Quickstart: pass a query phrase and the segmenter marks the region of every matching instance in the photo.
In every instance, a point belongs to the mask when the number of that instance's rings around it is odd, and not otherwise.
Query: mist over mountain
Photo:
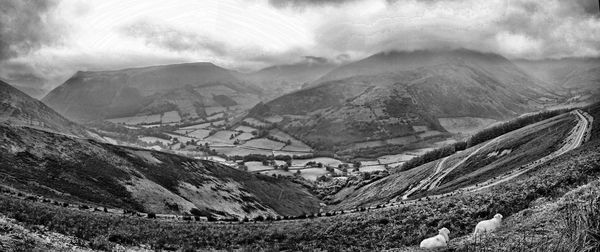
[[[561,59],[531,60],[515,60],[515,64],[531,75],[536,77],[561,89],[566,92],[570,92],[573,96],[578,95],[583,96],[588,98],[592,98],[600,92],[600,58],[565,58]]]

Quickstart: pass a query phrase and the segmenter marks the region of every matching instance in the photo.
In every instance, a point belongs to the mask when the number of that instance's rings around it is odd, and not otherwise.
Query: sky
[[[241,71],[250,71],[277,64],[288,64],[313,59],[326,60],[339,63],[359,59],[382,51],[462,48],[497,53],[509,58],[540,59],[570,57],[600,57],[600,15],[597,0],[397,0],[46,0],[0,0],[0,78],[12,84],[47,91],[61,84],[77,71],[107,70],[154,65],[208,61],[224,67]]]

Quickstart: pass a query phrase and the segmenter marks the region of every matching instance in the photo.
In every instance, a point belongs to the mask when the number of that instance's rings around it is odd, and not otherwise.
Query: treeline
[[[423,155],[412,158],[400,166],[399,171],[405,171],[416,167],[451,155],[459,151],[461,151],[510,132],[524,127],[528,125],[542,121],[553,117],[562,114],[569,112],[574,109],[556,109],[558,110],[545,111],[520,117],[477,132],[465,141],[460,141],[428,152]]]

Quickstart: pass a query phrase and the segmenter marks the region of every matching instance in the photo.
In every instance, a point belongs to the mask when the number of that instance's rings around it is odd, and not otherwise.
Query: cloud
[[[246,70],[263,68],[271,65],[296,63],[305,61],[341,63],[362,58],[381,51],[458,48],[498,53],[511,58],[600,57],[600,17],[597,0],[564,1],[560,0],[333,0],[184,0],[172,1],[150,0],[110,0],[96,1],[74,0],[0,0],[0,78],[10,79],[16,82],[53,87],[63,82],[77,70],[105,70],[161,64],[207,61],[229,68]]]
[[[338,6],[338,12],[326,11],[327,17],[320,23],[316,25],[315,32],[316,44],[324,49],[332,52],[365,55],[390,50],[409,50],[452,48],[462,48],[502,54],[509,57],[540,58],[556,58],[572,56],[600,56],[600,18],[592,13],[592,1],[573,3],[556,0],[543,1],[525,0],[491,0],[487,1],[465,0],[424,0],[386,1],[380,0],[378,5],[374,2],[361,1]]]
[[[166,25],[155,24],[145,21],[140,21],[122,28],[121,31],[124,35],[142,39],[146,44],[159,47],[176,52],[205,50],[217,56],[222,56],[227,53],[227,49],[224,43],[215,41],[207,37],[191,32],[182,31],[172,27],[164,26]]]
[[[273,6],[277,8],[297,8],[301,9],[312,6],[319,6],[334,5],[332,6],[340,5],[351,2],[355,2],[358,0],[269,0],[269,3]]]
[[[58,2],[53,0],[45,0],[41,1],[33,0],[4,0],[0,2],[0,60],[4,60],[8,59],[32,52],[44,45],[55,43],[61,36],[63,31],[53,18],[50,12],[55,8]]]

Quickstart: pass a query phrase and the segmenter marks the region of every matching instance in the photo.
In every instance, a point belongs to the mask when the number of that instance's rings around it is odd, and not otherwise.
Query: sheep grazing
[[[449,240],[449,236],[448,236],[450,232],[447,228],[443,228],[439,230],[439,234],[433,237],[428,238],[424,240],[420,243],[420,248],[431,249],[447,247],[447,243]]]
[[[484,233],[488,233],[493,232],[501,225],[501,222],[503,217],[501,214],[497,214],[491,219],[482,221],[477,224],[473,235],[475,236],[480,235]]]

